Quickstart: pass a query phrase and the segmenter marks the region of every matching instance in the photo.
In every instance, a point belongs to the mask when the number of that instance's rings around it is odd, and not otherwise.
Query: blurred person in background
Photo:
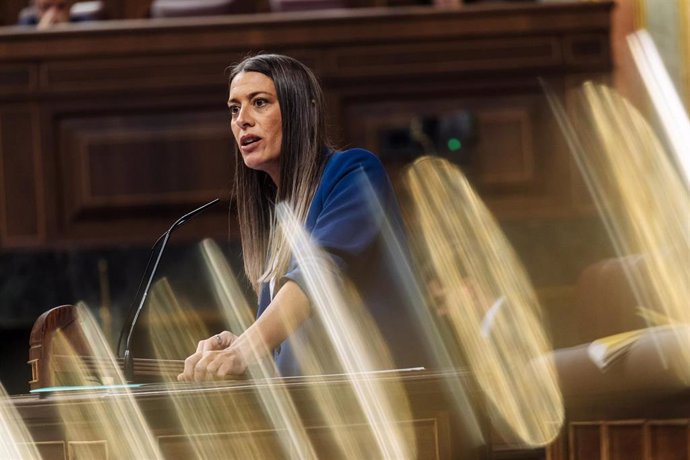
[[[77,3],[77,0],[32,0],[31,4],[21,12],[18,21],[18,25],[34,26],[40,30],[47,29],[54,25],[64,23],[89,21],[103,19],[104,15],[104,6],[103,2],[98,0],[82,2]]]

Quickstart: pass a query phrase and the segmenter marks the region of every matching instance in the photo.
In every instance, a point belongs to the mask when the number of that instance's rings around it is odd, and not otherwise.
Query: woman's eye
[[[268,103],[267,100],[259,98],[255,100],[255,105],[258,107],[262,107],[266,105]]]
[[[230,112],[233,117],[237,116],[239,112],[239,107],[237,106],[232,106],[228,108]]]

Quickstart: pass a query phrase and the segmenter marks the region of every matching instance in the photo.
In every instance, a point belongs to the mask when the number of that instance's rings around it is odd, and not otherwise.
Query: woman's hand
[[[176,377],[180,381],[199,381],[220,379],[229,375],[239,375],[245,372],[247,365],[247,360],[241,350],[241,344],[237,343],[238,337],[228,331],[224,331],[219,334],[199,342],[196,352],[185,360],[184,371]]]
[[[311,310],[309,299],[296,282],[288,280],[279,290],[272,302],[258,319],[238,337],[227,331],[199,342],[196,353],[186,359],[183,373],[177,376],[179,381],[198,381],[219,379],[229,375],[242,375],[249,365],[267,356],[310,316]]]

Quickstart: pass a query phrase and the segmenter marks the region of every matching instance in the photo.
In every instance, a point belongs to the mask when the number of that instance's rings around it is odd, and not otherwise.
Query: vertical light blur
[[[275,454],[273,445],[261,442],[259,433],[252,433],[253,428],[260,425],[261,412],[248,411],[244,409],[242,402],[233,397],[221,398],[208,392],[197,392],[196,397],[192,398],[179,392],[179,386],[175,384],[175,376],[170,375],[167,380],[167,388],[181,426],[189,442],[189,454],[198,459],[237,458],[270,458]],[[181,305],[167,278],[161,278],[152,286],[149,307],[149,335],[156,360],[164,362],[168,360],[181,359],[194,352],[198,341],[211,335],[202,320],[191,305]],[[229,427],[233,427],[232,431],[243,435],[213,435],[211,434],[228,432]]]
[[[639,72],[643,80],[658,115],[661,120],[661,125],[668,137],[672,155],[674,155],[685,181],[686,185],[690,185],[690,120],[667,72],[652,39],[647,31],[641,30],[628,36],[628,44]]]
[[[477,412],[481,410],[483,403],[477,400],[478,394],[472,395],[467,386],[470,381],[464,371],[463,353],[458,345],[452,330],[444,326],[442,322],[438,321],[439,311],[436,306],[431,304],[420,283],[420,274],[413,269],[411,255],[406,245],[391,223],[376,194],[369,180],[364,176],[361,181],[361,186],[367,196],[370,207],[379,220],[382,234],[385,242],[388,261],[395,269],[398,282],[407,299],[406,305],[399,307],[408,309],[408,313],[422,333],[426,343],[418,346],[425,346],[432,358],[437,369],[458,370],[463,374],[448,373],[444,379],[445,387],[454,411],[461,421],[463,448],[469,452],[481,448],[486,442]]]
[[[690,295],[690,237],[689,231],[690,201],[687,185],[683,179],[682,166],[674,162],[648,123],[636,109],[611,88],[586,82],[579,98],[581,112],[576,123],[572,122],[552,94],[550,102],[615,247],[619,255],[640,254],[645,260],[647,279],[643,279],[634,270],[626,273],[640,303],[638,313],[652,326],[660,324],[671,325],[671,331],[677,346],[658,348],[662,362],[685,381],[690,381],[690,312],[686,301]]]
[[[210,277],[210,284],[225,320],[230,331],[238,335],[252,324],[254,320],[254,314],[234,273],[218,245],[212,239],[204,239],[199,247],[208,273]],[[272,367],[266,370],[266,377],[276,375],[272,360],[268,364]]]
[[[157,442],[131,392],[127,388],[123,388],[111,397],[105,393],[100,398],[94,397],[84,404],[75,404],[71,398],[63,396],[58,399],[58,410],[60,414],[68,443],[76,449],[78,445],[91,452],[96,446],[89,443],[94,439],[106,441],[105,447],[108,458],[123,459],[139,458],[154,459],[162,459]],[[80,354],[59,329],[53,340],[53,359],[59,359],[64,373],[70,374],[72,385],[121,385],[127,383],[102,333],[89,311],[83,304],[76,305],[78,322],[88,348],[86,355]]]
[[[386,379],[385,383],[375,375],[367,376],[363,374],[382,369],[394,369],[393,363],[384,342],[373,321],[360,301],[352,294],[352,290],[343,286],[330,259],[317,248],[286,205],[278,204],[276,211],[279,223],[296,261],[302,272],[312,307],[312,321],[317,320],[327,340],[327,344],[310,343],[308,349],[321,351],[330,348],[333,354],[328,361],[335,359],[338,366],[349,378],[352,394],[315,394],[320,410],[329,424],[344,458],[374,458],[403,459],[416,457],[416,440],[413,432],[407,424],[396,423],[396,420],[411,420],[411,414],[407,398],[400,382],[394,379]],[[333,369],[333,363],[320,361],[323,357],[316,354],[305,356],[299,342],[293,342],[302,368],[307,373],[319,373],[323,368]],[[353,430],[334,431],[333,427],[360,413],[367,425],[369,433],[362,430],[357,437]]]
[[[3,385],[0,383],[0,458],[7,459],[41,460],[41,456],[28,431],[24,422],[21,418],[9,397]]]
[[[256,382],[262,382],[255,387],[265,415],[270,421],[278,434],[283,456],[303,459],[316,458],[316,454],[298,413],[286,388],[270,378],[277,375],[274,362],[266,345],[261,343],[252,348],[253,362],[248,369],[249,376]],[[238,335],[252,324],[254,316],[234,273],[228,264],[221,250],[213,240],[205,239],[200,247],[211,280],[211,284],[229,330]]]
[[[543,358],[552,349],[541,323],[540,308],[533,289],[523,268],[496,222],[471,187],[459,168],[440,158],[424,157],[417,160],[407,171],[405,181],[414,207],[417,227],[413,234],[421,261],[426,265],[426,278],[436,292],[433,308],[440,312],[454,336],[457,346],[462,348],[466,363],[490,403],[490,412],[496,428],[507,438],[517,436],[520,441],[533,446],[545,445],[556,437],[563,423],[564,409],[553,362]]]
[[[210,335],[208,329],[196,310],[189,305],[181,305],[168,279],[164,277],[155,282],[149,293],[147,329],[154,355],[158,362],[165,362],[171,360],[181,360],[188,356],[191,350],[195,350],[199,340]],[[176,382],[176,374],[161,372],[161,376],[165,382]]]

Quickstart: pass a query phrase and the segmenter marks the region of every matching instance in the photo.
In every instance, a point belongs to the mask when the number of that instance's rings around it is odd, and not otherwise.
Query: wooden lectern
[[[334,458],[334,440],[314,399],[313,388],[326,387],[338,393],[349,391],[351,377],[360,381],[376,380],[384,387],[401,384],[408,397],[412,416],[397,413],[395,423],[405,427],[416,437],[417,457],[421,459],[479,459],[488,457],[488,446],[472,447],[461,417],[453,408],[446,388],[449,381],[462,383],[466,388],[467,376],[463,371],[435,371],[402,370],[375,372],[349,377],[345,375],[331,375],[265,379],[260,381],[242,380],[206,384],[154,383],[140,385],[131,391],[165,457],[171,459],[193,458],[191,448],[194,443],[215,442],[227,447],[229,459],[234,447],[260,432],[262,444],[279,446],[278,433],[270,419],[265,416],[258,393],[260,388],[269,385],[287,391],[298,412],[301,420],[319,458]],[[99,439],[95,427],[100,421],[88,419],[89,407],[100,403],[106,398],[115,399],[128,397],[123,388],[40,392],[64,381],[59,356],[54,356],[54,339],[58,330],[69,340],[76,352],[87,349],[84,336],[79,332],[75,308],[63,305],[47,312],[36,321],[30,340],[30,364],[32,368],[31,395],[12,398],[45,460],[79,458],[79,452],[87,452],[100,458],[108,458],[109,447],[107,440]],[[231,418],[203,435],[186,433],[179,424],[171,396],[191,407],[217,407],[230,400],[240,408],[260,416],[250,432],[239,420]],[[87,419],[82,421],[80,429],[83,436],[78,440],[69,439],[65,433],[59,407],[64,404],[81,406]],[[135,380],[152,381],[168,372],[178,372],[181,367],[170,364],[159,365],[152,360],[135,362]],[[366,420],[357,415],[347,416],[344,424],[335,428],[339,431],[361,432],[366,427]],[[278,448],[274,458],[285,458]]]

